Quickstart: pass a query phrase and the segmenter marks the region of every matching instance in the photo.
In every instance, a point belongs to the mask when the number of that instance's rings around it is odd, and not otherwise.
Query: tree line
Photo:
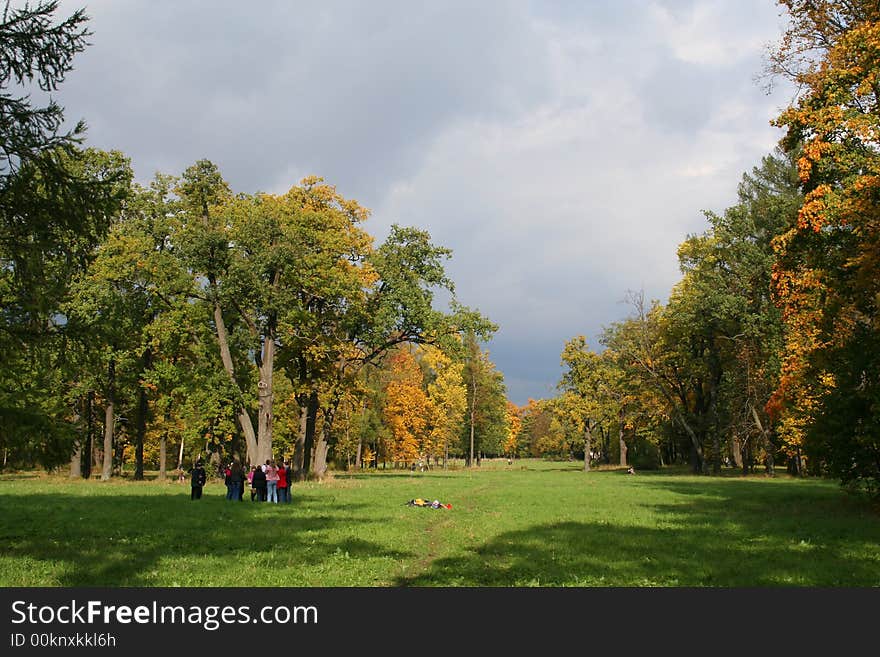
[[[749,472],[758,464],[771,473],[779,465],[796,474],[832,475],[847,485],[877,493],[880,488],[880,286],[880,141],[880,9],[875,2],[780,0],[790,19],[786,32],[769,57],[768,73],[794,81],[799,95],[774,121],[786,132],[777,150],[741,179],[737,203],[720,214],[707,212],[708,229],[681,242],[677,253],[683,276],[664,304],[646,300],[641,292],[628,293],[631,316],[606,328],[595,351],[581,335],[567,342],[561,356],[565,371],[557,398],[542,403],[572,451],[586,452],[585,470],[593,458],[625,464],[630,457],[649,467],[665,463],[689,462],[695,472],[717,472],[727,462]]]
[[[880,212],[880,7],[866,0],[778,0],[790,20],[779,44],[770,54],[767,73],[793,81],[798,95],[774,122],[786,132],[778,149],[742,178],[736,203],[719,214],[707,212],[708,230],[686,238],[677,251],[683,277],[663,304],[630,292],[630,317],[606,327],[595,348],[579,335],[564,345],[559,396],[517,408],[505,401],[503,379],[482,347],[497,328],[478,312],[458,304],[443,265],[451,254],[419,229],[395,226],[380,245],[361,227],[369,212],[319,177],[308,177],[282,194],[234,192],[212,161],[200,160],[178,176],[159,175],[148,185],[137,184],[124,154],[83,148],[84,124],[66,130],[62,108],[51,100],[40,106],[28,91],[56,92],[90,35],[83,11],[56,20],[58,2],[47,0],[17,10],[7,4],[0,21],[0,386],[0,444],[4,466],[78,464],[87,477],[93,464],[108,478],[123,458],[131,458],[138,478],[149,462],[165,471],[171,448],[179,464],[194,452],[235,452],[256,463],[281,450],[292,457],[299,476],[323,475],[330,459],[350,465],[441,463],[457,455],[472,463],[487,455],[581,456],[586,470],[595,462],[689,463],[695,472],[717,472],[725,465],[828,475],[876,493],[880,487],[880,318]],[[438,289],[451,294],[447,310],[434,307]]]
[[[318,177],[308,177],[282,194],[234,192],[214,163],[201,159],[179,175],[158,174],[147,186],[137,183],[125,154],[83,147],[84,124],[63,132],[63,109],[55,103],[35,107],[26,88],[35,81],[46,91],[55,91],[90,36],[83,11],[56,21],[57,1],[16,9],[7,6],[0,27],[4,45],[0,69],[2,134],[0,280],[3,310],[0,322],[0,442],[4,467],[71,464],[71,473],[89,477],[97,467],[105,480],[131,460],[136,479],[151,465],[164,476],[174,458],[178,468],[201,454],[256,463],[289,454],[298,477],[323,476],[331,459],[348,464],[396,464],[461,455],[471,462],[490,447],[505,405],[503,380],[481,346],[497,328],[478,312],[459,304],[444,265],[451,251],[432,243],[427,231],[394,225],[381,245],[361,227],[369,211]],[[442,289],[452,297],[447,309],[438,310],[434,295]]]

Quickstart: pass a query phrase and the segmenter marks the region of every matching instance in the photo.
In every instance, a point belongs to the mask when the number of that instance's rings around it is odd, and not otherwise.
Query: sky
[[[158,172],[177,175],[200,158],[212,159],[235,191],[281,193],[315,173],[372,211],[365,227],[380,243],[393,223],[420,227],[454,253],[447,264],[459,301],[486,314],[500,329],[486,346],[515,403],[552,396],[563,371],[559,356],[566,341],[581,334],[595,350],[603,327],[627,317],[626,292],[643,289],[646,298],[665,301],[680,276],[675,249],[688,235],[706,230],[705,210],[718,212],[735,203],[738,180],[773,149],[783,134],[770,122],[791,100],[791,90],[777,83],[770,92],[761,77],[768,48],[780,38],[785,22],[773,0],[588,0],[395,2],[390,0],[321,2],[196,0],[61,1],[64,15],[85,5],[93,36],[56,95],[70,121],[86,120],[88,146],[120,150],[130,157],[138,180],[146,183]]]

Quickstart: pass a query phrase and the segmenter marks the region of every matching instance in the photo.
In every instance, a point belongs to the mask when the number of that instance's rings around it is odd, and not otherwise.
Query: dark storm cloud
[[[261,3],[258,9],[245,3],[124,2],[92,5],[93,47],[83,54],[62,95],[73,116],[85,116],[91,125],[91,140],[130,152],[142,177],[162,168],[173,174],[202,156],[215,160],[236,188],[248,191],[284,189],[309,172],[326,176],[352,195],[371,203],[377,189],[415,165],[426,142],[451,122],[463,116],[498,117],[526,108],[544,93],[542,46],[527,29],[526,16],[513,5],[448,2],[417,6],[410,3]]]

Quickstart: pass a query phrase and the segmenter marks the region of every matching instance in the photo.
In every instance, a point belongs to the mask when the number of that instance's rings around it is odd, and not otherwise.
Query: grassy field
[[[834,482],[761,477],[697,477],[668,471],[630,476],[615,470],[582,473],[577,463],[486,462],[480,469],[418,473],[386,471],[336,476],[326,483],[295,483],[293,504],[277,505],[225,501],[223,484],[210,482],[201,501],[190,501],[188,484],[131,481],[89,482],[32,474],[0,476],[0,586],[634,586],[880,586],[880,514],[863,501],[846,496]],[[452,504],[452,510],[407,507],[405,502],[418,496]]]

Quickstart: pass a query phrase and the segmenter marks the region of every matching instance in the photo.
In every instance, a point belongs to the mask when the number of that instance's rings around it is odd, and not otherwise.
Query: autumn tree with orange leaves
[[[816,471],[826,471],[848,482],[877,491],[880,478],[880,317],[877,310],[880,305],[880,149],[880,5],[865,0],[839,1],[781,0],[792,21],[771,61],[772,72],[793,80],[802,91],[794,103],[779,116],[775,124],[786,129],[785,147],[804,146],[797,168],[805,198],[795,225],[773,241],[778,260],[773,272],[773,288],[786,328],[780,384],[766,408],[780,421],[779,433],[790,450],[803,451],[813,462],[807,466]]]
[[[422,387],[422,372],[414,357],[409,351],[402,350],[391,357],[392,380],[387,384],[384,411],[384,418],[391,434],[390,455],[393,462],[403,464],[409,464],[423,458],[430,433],[429,419],[436,415],[433,405]]]

